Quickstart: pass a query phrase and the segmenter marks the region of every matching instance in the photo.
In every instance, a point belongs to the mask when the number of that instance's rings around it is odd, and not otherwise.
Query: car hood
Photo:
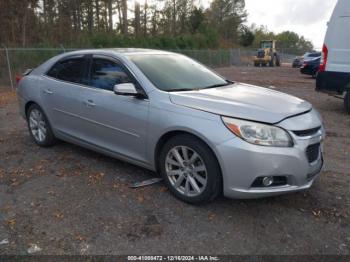
[[[307,112],[312,109],[312,105],[305,101],[290,95],[266,88],[239,83],[235,83],[229,86],[195,91],[176,92],[170,93],[170,99],[172,103],[179,105],[220,115],[249,120],[273,124],[281,121],[286,118]]]

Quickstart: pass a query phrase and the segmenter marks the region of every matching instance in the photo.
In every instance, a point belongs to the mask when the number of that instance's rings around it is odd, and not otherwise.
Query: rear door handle
[[[47,94],[51,95],[52,94],[54,93],[49,89],[44,89],[44,93]]]
[[[96,105],[93,100],[89,99],[90,100],[87,100],[84,104],[88,107],[94,107]]]

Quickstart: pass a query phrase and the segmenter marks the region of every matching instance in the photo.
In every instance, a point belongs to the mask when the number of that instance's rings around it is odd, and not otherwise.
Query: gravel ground
[[[289,68],[263,68],[236,67],[217,69],[220,73],[231,79],[281,90],[312,102],[324,118],[327,131],[325,146],[325,169],[310,191],[264,199],[244,201],[220,198],[208,205],[197,207],[180,202],[170,195],[162,183],[139,189],[130,189],[129,185],[133,182],[151,178],[154,174],[141,168],[62,142],[52,148],[45,149],[35,146],[29,136],[25,123],[19,116],[14,94],[0,89],[0,254],[26,254],[31,251],[41,254],[260,254],[350,254],[350,115],[346,114],[341,100],[314,92],[314,80],[299,74],[297,70]]]

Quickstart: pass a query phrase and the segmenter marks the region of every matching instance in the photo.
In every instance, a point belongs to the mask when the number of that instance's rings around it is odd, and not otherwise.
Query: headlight
[[[273,126],[258,123],[254,122],[235,119],[226,117],[222,117],[223,122],[229,130],[239,137],[250,143],[263,146],[282,147],[292,147],[293,143],[292,139],[286,131],[281,128]]]

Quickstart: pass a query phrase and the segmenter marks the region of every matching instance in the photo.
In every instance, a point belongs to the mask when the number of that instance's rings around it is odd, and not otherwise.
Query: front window
[[[269,49],[273,47],[272,44],[273,43],[268,41],[266,42],[262,42],[261,44],[261,48],[264,49]]]
[[[124,70],[123,66],[116,62],[107,59],[99,58],[94,58],[93,60],[91,72],[91,85],[96,88],[113,91],[115,85],[124,83],[128,83],[132,82],[126,71]]]
[[[129,56],[132,61],[146,76],[158,89],[169,92],[174,91],[188,91],[229,85],[230,83],[207,68],[191,59],[181,55],[171,54],[134,54]]]

